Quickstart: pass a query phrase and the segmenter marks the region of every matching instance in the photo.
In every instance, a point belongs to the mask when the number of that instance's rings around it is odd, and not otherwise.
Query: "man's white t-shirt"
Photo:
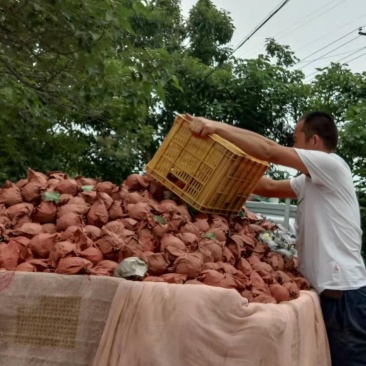
[[[361,254],[362,232],[360,228],[360,212],[350,169],[343,159],[334,153],[328,154],[324,152],[309,150],[295,149],[308,170],[310,176],[301,175],[291,180],[291,187],[298,197],[297,218],[297,247],[300,272],[307,278],[319,294],[326,289],[346,290],[357,289],[366,285],[366,270]]]

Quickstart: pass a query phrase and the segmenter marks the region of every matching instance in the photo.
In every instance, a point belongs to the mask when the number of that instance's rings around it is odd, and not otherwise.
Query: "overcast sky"
[[[266,38],[274,37],[279,43],[289,45],[299,59],[305,61],[300,63],[296,66],[302,69],[308,77],[307,81],[311,79],[316,67],[324,67],[335,61],[347,62],[354,58],[360,57],[349,63],[350,68],[355,72],[366,71],[366,36],[358,36],[358,27],[364,26],[363,32],[366,32],[366,0],[290,0],[276,15],[241,48],[234,55],[246,58],[255,57],[258,53],[263,52],[263,45]],[[284,0],[211,0],[218,8],[227,10],[231,15],[235,28],[232,44],[234,48]],[[191,8],[198,0],[181,0],[183,15],[187,16]],[[327,47],[331,42],[335,43]],[[324,47],[323,51],[318,51]]]

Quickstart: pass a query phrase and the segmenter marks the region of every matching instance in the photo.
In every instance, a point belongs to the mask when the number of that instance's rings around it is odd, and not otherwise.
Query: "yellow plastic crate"
[[[151,161],[147,165],[144,169],[157,180],[191,206],[201,212],[226,215],[239,213],[259,180],[268,168],[268,163],[261,161],[250,156],[233,144],[217,135],[211,135],[205,139],[193,136],[189,127],[191,123],[180,114],[176,118],[173,126]]]

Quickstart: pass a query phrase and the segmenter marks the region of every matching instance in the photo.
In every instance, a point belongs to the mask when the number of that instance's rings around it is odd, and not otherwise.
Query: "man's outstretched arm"
[[[191,122],[191,130],[193,134],[204,138],[210,134],[216,134],[231,142],[248,154],[258,159],[273,163],[278,164],[296,169],[305,174],[309,174],[308,170],[298,155],[295,149],[282,146],[271,140],[251,131],[232,126],[228,124],[210,120],[200,117],[193,117],[189,115],[186,115]]]

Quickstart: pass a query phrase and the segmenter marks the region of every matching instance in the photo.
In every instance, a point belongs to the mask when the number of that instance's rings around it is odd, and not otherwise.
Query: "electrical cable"
[[[309,62],[305,65],[300,68],[299,70],[303,69],[311,64],[315,62],[319,59],[339,49],[352,42],[356,39],[360,37],[360,35],[357,35],[357,36],[348,41],[326,53],[321,56],[317,59],[313,60]],[[302,59],[301,61],[303,61]]]
[[[348,64],[353,61],[355,61],[355,60],[360,58],[365,55],[366,55],[366,52],[358,56],[353,58],[350,60],[344,62],[343,64]]]
[[[317,38],[312,40],[309,42],[305,44],[295,51],[295,53],[297,53],[302,50],[306,48],[308,47],[306,46],[312,45],[319,40],[331,34],[334,34],[334,30],[331,30],[331,31],[324,34]],[[366,17],[366,13],[359,17],[341,26],[342,27],[337,28],[337,32],[338,31],[357,21]]]
[[[342,58],[336,61],[336,63],[338,63],[351,56],[352,56],[357,53],[364,49],[366,49],[366,45],[365,47],[363,47],[360,49]],[[346,61],[345,63],[347,63]]]
[[[288,3],[288,1],[284,1],[283,3],[273,10],[272,11],[250,34],[244,38],[234,50],[233,53],[235,53],[238,49],[242,47],[242,45],[248,41],[252,36],[253,35],[263,26],[279,11]]]
[[[345,38],[359,29],[360,27],[358,27],[356,28],[342,36],[338,38],[332,42],[314,52],[313,52],[305,57],[304,57],[298,62],[302,62],[306,60],[310,57],[316,54],[332,45]],[[362,27],[364,26],[360,26]]]
[[[245,37],[245,39],[230,53],[228,57],[232,55],[239,49],[257,32],[275,15],[287,4],[292,0],[285,0],[280,4],[262,21],[253,31],[249,33],[249,35]],[[214,69],[210,71],[202,81],[203,82],[204,81],[218,69],[221,65],[221,63],[219,63]]]
[[[312,21],[320,17],[326,13],[328,13],[333,9],[348,0],[341,0],[341,1],[331,7],[332,8],[327,9],[309,20],[300,24],[298,24],[298,26],[294,28],[291,27],[286,29],[276,36],[279,37],[283,34],[288,33],[286,34],[290,33],[292,34],[299,29],[300,29],[307,24]],[[322,7],[316,10],[312,13],[309,15],[311,15],[314,13],[316,13],[321,9],[333,2],[335,1],[333,0],[331,1]]]
[[[319,17],[325,13],[327,13],[334,8],[342,3],[346,1],[347,0],[342,0],[329,9],[328,9],[309,20],[305,22],[298,24],[298,22],[293,23],[292,25],[288,27],[283,31],[281,31],[273,36],[272,38],[276,38],[281,36],[283,34],[291,32],[292,33],[297,30],[301,28],[305,25],[309,23],[310,21],[314,20]],[[312,15],[332,3],[334,3],[334,0],[331,0],[331,1],[307,15],[303,20],[305,20]],[[256,47],[247,53],[252,54],[261,50],[263,47],[260,48]],[[294,25],[296,26],[297,24],[297,29],[295,26],[295,30],[293,27]]]
[[[315,76],[311,78],[310,77],[314,75],[319,73],[322,70],[316,70],[316,71],[306,77],[304,81],[310,82],[315,79]],[[348,64],[353,61],[354,61],[359,58],[360,58],[365,55],[366,55],[366,52],[358,56],[344,62],[342,63],[344,64]],[[348,56],[336,61],[335,63],[337,63],[350,56],[357,53],[361,50],[366,48],[365,46],[358,51],[355,52]],[[310,80],[305,80],[308,79]]]
[[[305,62],[316,61],[320,60],[327,59],[338,56],[347,54],[347,58],[351,52],[354,52],[359,51],[365,48],[366,47],[360,47],[362,48],[354,49],[349,51],[343,52],[333,55],[332,55],[325,57],[318,58],[313,60],[299,61],[297,64]]]

